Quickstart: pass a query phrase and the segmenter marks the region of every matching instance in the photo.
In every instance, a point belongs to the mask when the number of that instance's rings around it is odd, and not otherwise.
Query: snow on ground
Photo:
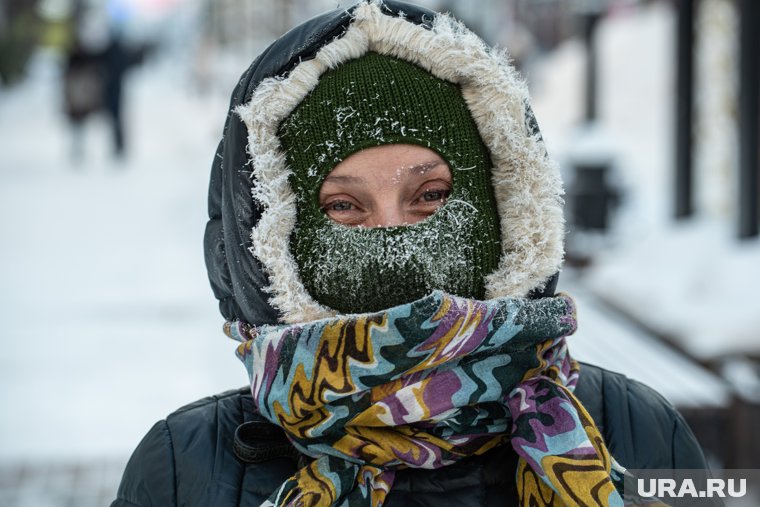
[[[567,340],[572,354],[575,359],[618,372],[652,387],[678,408],[727,408],[731,401],[731,391],[724,380],[680,353],[621,317],[619,313],[610,308],[585,287],[580,273],[565,270],[558,289],[573,295],[578,309],[578,331]]]
[[[38,61],[30,81],[0,95],[0,179],[0,235],[5,243],[0,253],[0,317],[3,346],[0,350],[0,398],[5,403],[0,420],[0,460],[41,457],[67,459],[73,456],[127,455],[152,424],[175,408],[206,395],[245,384],[246,372],[234,355],[235,344],[222,334],[222,321],[206,278],[202,249],[208,171],[225,116],[225,103],[190,96],[181,84],[182,74],[153,66],[137,71],[129,91],[129,139],[133,153],[123,164],[111,160],[104,121],[87,126],[87,158],[81,165],[70,162],[67,126],[61,117],[53,64],[44,57]]]
[[[586,282],[596,293],[661,335],[667,337],[699,359],[707,361],[732,356],[749,355],[760,358],[760,306],[756,294],[760,281],[760,240],[754,240],[738,243],[725,224],[701,220],[694,220],[662,232],[651,234],[622,252],[609,252],[599,258],[598,266],[589,274]]]

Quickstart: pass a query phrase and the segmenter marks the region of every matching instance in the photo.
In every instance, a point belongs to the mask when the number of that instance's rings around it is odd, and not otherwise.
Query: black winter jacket
[[[207,398],[182,408],[154,426],[135,451],[127,467],[113,507],[226,506],[257,506],[305,462],[293,449],[280,429],[264,421],[256,412],[247,388]],[[205,256],[212,288],[226,320],[242,320],[257,326],[281,322],[281,316],[271,302],[266,270],[251,252],[251,231],[262,218],[262,209],[251,197],[251,161],[246,147],[248,132],[234,108],[248,103],[263,79],[286,76],[295,66],[312,58],[325,44],[343,36],[351,22],[351,10],[339,9],[315,18],[283,35],[258,57],[241,78],[234,91],[224,133],[213,164],[209,192],[209,217],[205,237]],[[632,468],[704,468],[704,460],[695,439],[679,414],[659,395],[642,384],[593,366],[584,364],[576,393],[595,421],[614,457],[624,466]],[[399,470],[386,506],[484,506],[516,504],[515,470],[517,457],[508,444],[441,470]],[[387,0],[380,6],[384,15],[399,17],[428,29],[435,13],[399,2]],[[538,137],[537,127],[526,103],[524,136]],[[535,296],[553,293],[551,282]],[[545,239],[547,230],[533,236]],[[553,225],[562,229],[561,220]]]
[[[248,387],[203,399],[180,409],[155,425],[136,449],[127,467],[112,507],[209,507],[258,506],[285,480],[298,469],[300,457],[287,442],[278,427],[269,424],[256,413]],[[683,419],[671,405],[652,389],[627,377],[583,363],[580,378],[575,392],[598,426],[612,455],[626,468],[676,468],[701,469],[706,467],[700,447]],[[517,456],[508,444],[478,457],[473,457],[439,470],[408,469],[397,472],[393,488],[386,501],[387,507],[404,506],[456,507],[477,506],[517,506],[515,479]],[[254,448],[262,461],[250,463],[239,457],[252,461]],[[252,435],[245,430],[256,427]]]

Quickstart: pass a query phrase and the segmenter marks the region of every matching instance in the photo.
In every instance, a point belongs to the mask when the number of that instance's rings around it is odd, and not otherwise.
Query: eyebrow
[[[426,162],[409,167],[403,168],[409,172],[411,172],[422,175],[428,172],[442,163],[442,161],[438,160],[434,160],[432,161]]]
[[[442,164],[442,161],[438,160],[433,160],[431,161],[425,162],[411,166],[398,168],[407,172],[422,175]],[[364,178],[360,176],[346,175],[332,175],[328,174],[324,181],[332,181],[339,182],[337,181],[350,182],[360,182],[364,181]]]

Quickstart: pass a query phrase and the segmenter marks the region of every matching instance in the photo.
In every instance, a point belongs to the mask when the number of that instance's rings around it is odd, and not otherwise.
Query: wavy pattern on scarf
[[[615,507],[625,505],[611,477],[613,463],[596,426],[572,392],[578,378],[578,364],[570,358],[564,338],[576,329],[574,304],[568,296],[532,300],[513,298],[479,301],[451,296],[437,291],[422,299],[378,313],[340,317],[290,326],[267,326],[255,329],[240,323],[227,325],[226,333],[242,342],[237,353],[248,369],[254,401],[262,415],[285,430],[297,450],[316,459],[279,487],[264,505],[279,506],[382,505],[393,484],[395,470],[406,467],[439,468],[510,442],[520,457],[517,476],[521,506],[589,505]]]

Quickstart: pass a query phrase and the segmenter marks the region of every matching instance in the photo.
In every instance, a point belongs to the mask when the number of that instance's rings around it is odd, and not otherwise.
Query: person
[[[124,82],[129,71],[143,62],[152,49],[151,45],[147,44],[131,47],[123,40],[123,28],[117,25],[104,27],[86,19],[79,22],[75,36],[75,40],[67,56],[63,76],[63,92],[65,113],[69,121],[73,137],[72,159],[78,162],[83,156],[83,129],[86,119],[93,114],[101,112],[106,114],[110,127],[114,158],[123,159],[126,155],[127,145],[123,109]]]
[[[250,385],[189,404],[155,425],[133,453],[112,506],[292,506],[363,505],[373,506],[622,505],[634,502],[622,488],[627,468],[706,468],[702,452],[682,417],[657,392],[624,376],[572,360],[566,339],[576,328],[575,306],[570,296],[554,293],[563,254],[562,186],[556,164],[548,157],[523,83],[505,55],[491,48],[451,17],[398,1],[365,0],[350,8],[334,10],[302,24],[279,38],[252,63],[236,86],[211,174],[205,253],[211,286],[226,320],[225,333],[241,342],[236,352],[248,370]]]
[[[72,159],[77,160],[81,159],[83,150],[82,141],[84,123],[87,118],[101,109],[103,95],[102,88],[103,78],[102,67],[99,54],[85,43],[82,37],[77,37],[67,56],[63,74],[63,92],[65,113],[69,123],[73,138],[72,149]]]
[[[104,72],[103,95],[103,109],[107,114],[111,128],[114,155],[118,158],[123,158],[126,154],[126,146],[123,107],[123,91],[126,75],[130,69],[143,62],[147,47],[130,48],[124,43],[120,29],[114,28],[108,45],[102,55],[102,61]]]

